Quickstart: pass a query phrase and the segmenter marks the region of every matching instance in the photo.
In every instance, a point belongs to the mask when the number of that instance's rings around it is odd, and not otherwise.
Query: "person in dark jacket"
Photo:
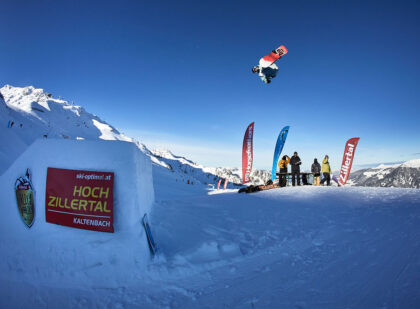
[[[292,185],[295,186],[295,176],[297,179],[297,185],[300,186],[300,169],[301,161],[296,151],[294,154],[291,158],[290,160],[292,177]]]
[[[314,162],[311,167],[311,172],[313,173],[314,177],[314,181],[313,185],[318,186],[320,185],[320,180],[321,166],[318,162],[316,158],[315,157]]]

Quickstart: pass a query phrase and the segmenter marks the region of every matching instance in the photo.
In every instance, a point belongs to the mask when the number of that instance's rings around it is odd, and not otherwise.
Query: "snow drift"
[[[128,281],[145,268],[150,258],[146,237],[141,222],[143,214],[151,211],[154,197],[151,162],[133,143],[118,141],[78,141],[49,139],[35,141],[0,178],[0,196],[1,200],[0,215],[0,252],[2,252],[2,262],[0,266],[0,280],[12,282],[41,282],[51,286],[61,287],[65,284],[79,287],[112,286]],[[45,204],[46,176],[48,167],[69,169],[114,172],[114,233],[104,233],[78,229],[47,223],[45,219]],[[22,222],[18,212],[14,190],[14,181],[25,173],[26,167],[32,171],[32,181],[35,193],[35,220],[32,228],[27,228]]]

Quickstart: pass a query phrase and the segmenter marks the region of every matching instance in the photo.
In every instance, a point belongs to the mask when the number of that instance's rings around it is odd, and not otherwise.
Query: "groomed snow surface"
[[[45,186],[45,167],[37,168],[29,156],[19,158],[1,178],[2,198],[7,194],[7,203],[1,203],[0,274],[0,308],[256,308],[417,308],[420,303],[420,191],[415,189],[338,187],[290,187],[250,194],[238,194],[236,190],[209,192],[205,186],[189,185],[179,179],[178,175],[159,165],[153,165],[153,178],[141,174],[149,169],[142,156],[124,142],[110,142],[60,141],[60,147],[66,154],[73,148],[78,149],[77,143],[84,143],[85,149],[58,159],[56,167],[69,168],[73,167],[100,169],[105,163],[115,174],[116,181],[124,176],[126,182],[116,186],[116,232],[111,234],[79,230],[45,223],[42,200]],[[13,180],[28,167],[34,171],[34,182],[41,186],[37,193],[37,210],[35,225],[29,230],[18,220],[17,208],[13,196]],[[159,254],[152,258],[148,252],[140,222],[141,213],[135,200],[152,201],[154,196],[149,189],[154,187],[155,201],[149,213],[152,230],[159,248]],[[139,179],[144,184],[138,187],[134,195],[127,179]],[[31,147],[38,147],[36,160],[42,160],[39,143]],[[51,153],[54,147],[50,145],[44,155]],[[87,153],[83,162],[82,151]]]

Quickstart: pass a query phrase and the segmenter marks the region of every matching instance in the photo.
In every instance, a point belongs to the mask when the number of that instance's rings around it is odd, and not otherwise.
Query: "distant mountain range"
[[[199,183],[208,184],[215,184],[220,179],[228,179],[233,186],[241,186],[242,182],[242,170],[238,168],[205,167],[195,163],[183,157],[177,156],[166,150],[153,150],[150,151],[153,163],[166,167],[174,172],[184,175],[183,178],[187,177],[194,180]],[[251,174],[251,184],[262,184],[269,180],[272,173],[264,170],[253,170]]]
[[[349,183],[356,186],[379,187],[390,187],[413,188],[420,188],[420,159],[416,159],[401,164],[391,165],[381,165],[375,168],[364,169],[353,171],[350,175]]]
[[[135,143],[140,150],[150,157],[154,165],[163,169],[167,173],[176,174],[176,178],[186,182],[193,182],[197,184],[216,184],[219,179],[228,179],[230,188],[241,186],[242,170],[238,168],[204,167],[184,157],[175,155],[167,150],[149,150],[147,146],[121,133],[114,127],[80,107],[61,99],[55,99],[52,94],[31,86],[25,87],[15,87],[7,85],[0,89],[0,124],[3,128],[0,132],[0,175],[4,172],[13,161],[37,138],[92,139],[119,140]],[[397,187],[420,188],[420,159],[393,166],[383,166],[351,172],[349,183],[356,186]],[[271,172],[264,170],[253,170],[250,177],[252,181],[248,184],[262,184],[271,178]]]

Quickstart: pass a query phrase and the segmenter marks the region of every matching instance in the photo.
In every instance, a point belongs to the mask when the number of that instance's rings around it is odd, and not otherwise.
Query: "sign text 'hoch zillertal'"
[[[113,191],[114,173],[110,172],[84,171],[53,168],[48,168],[47,175],[46,198],[46,222],[82,229],[113,233]]]

